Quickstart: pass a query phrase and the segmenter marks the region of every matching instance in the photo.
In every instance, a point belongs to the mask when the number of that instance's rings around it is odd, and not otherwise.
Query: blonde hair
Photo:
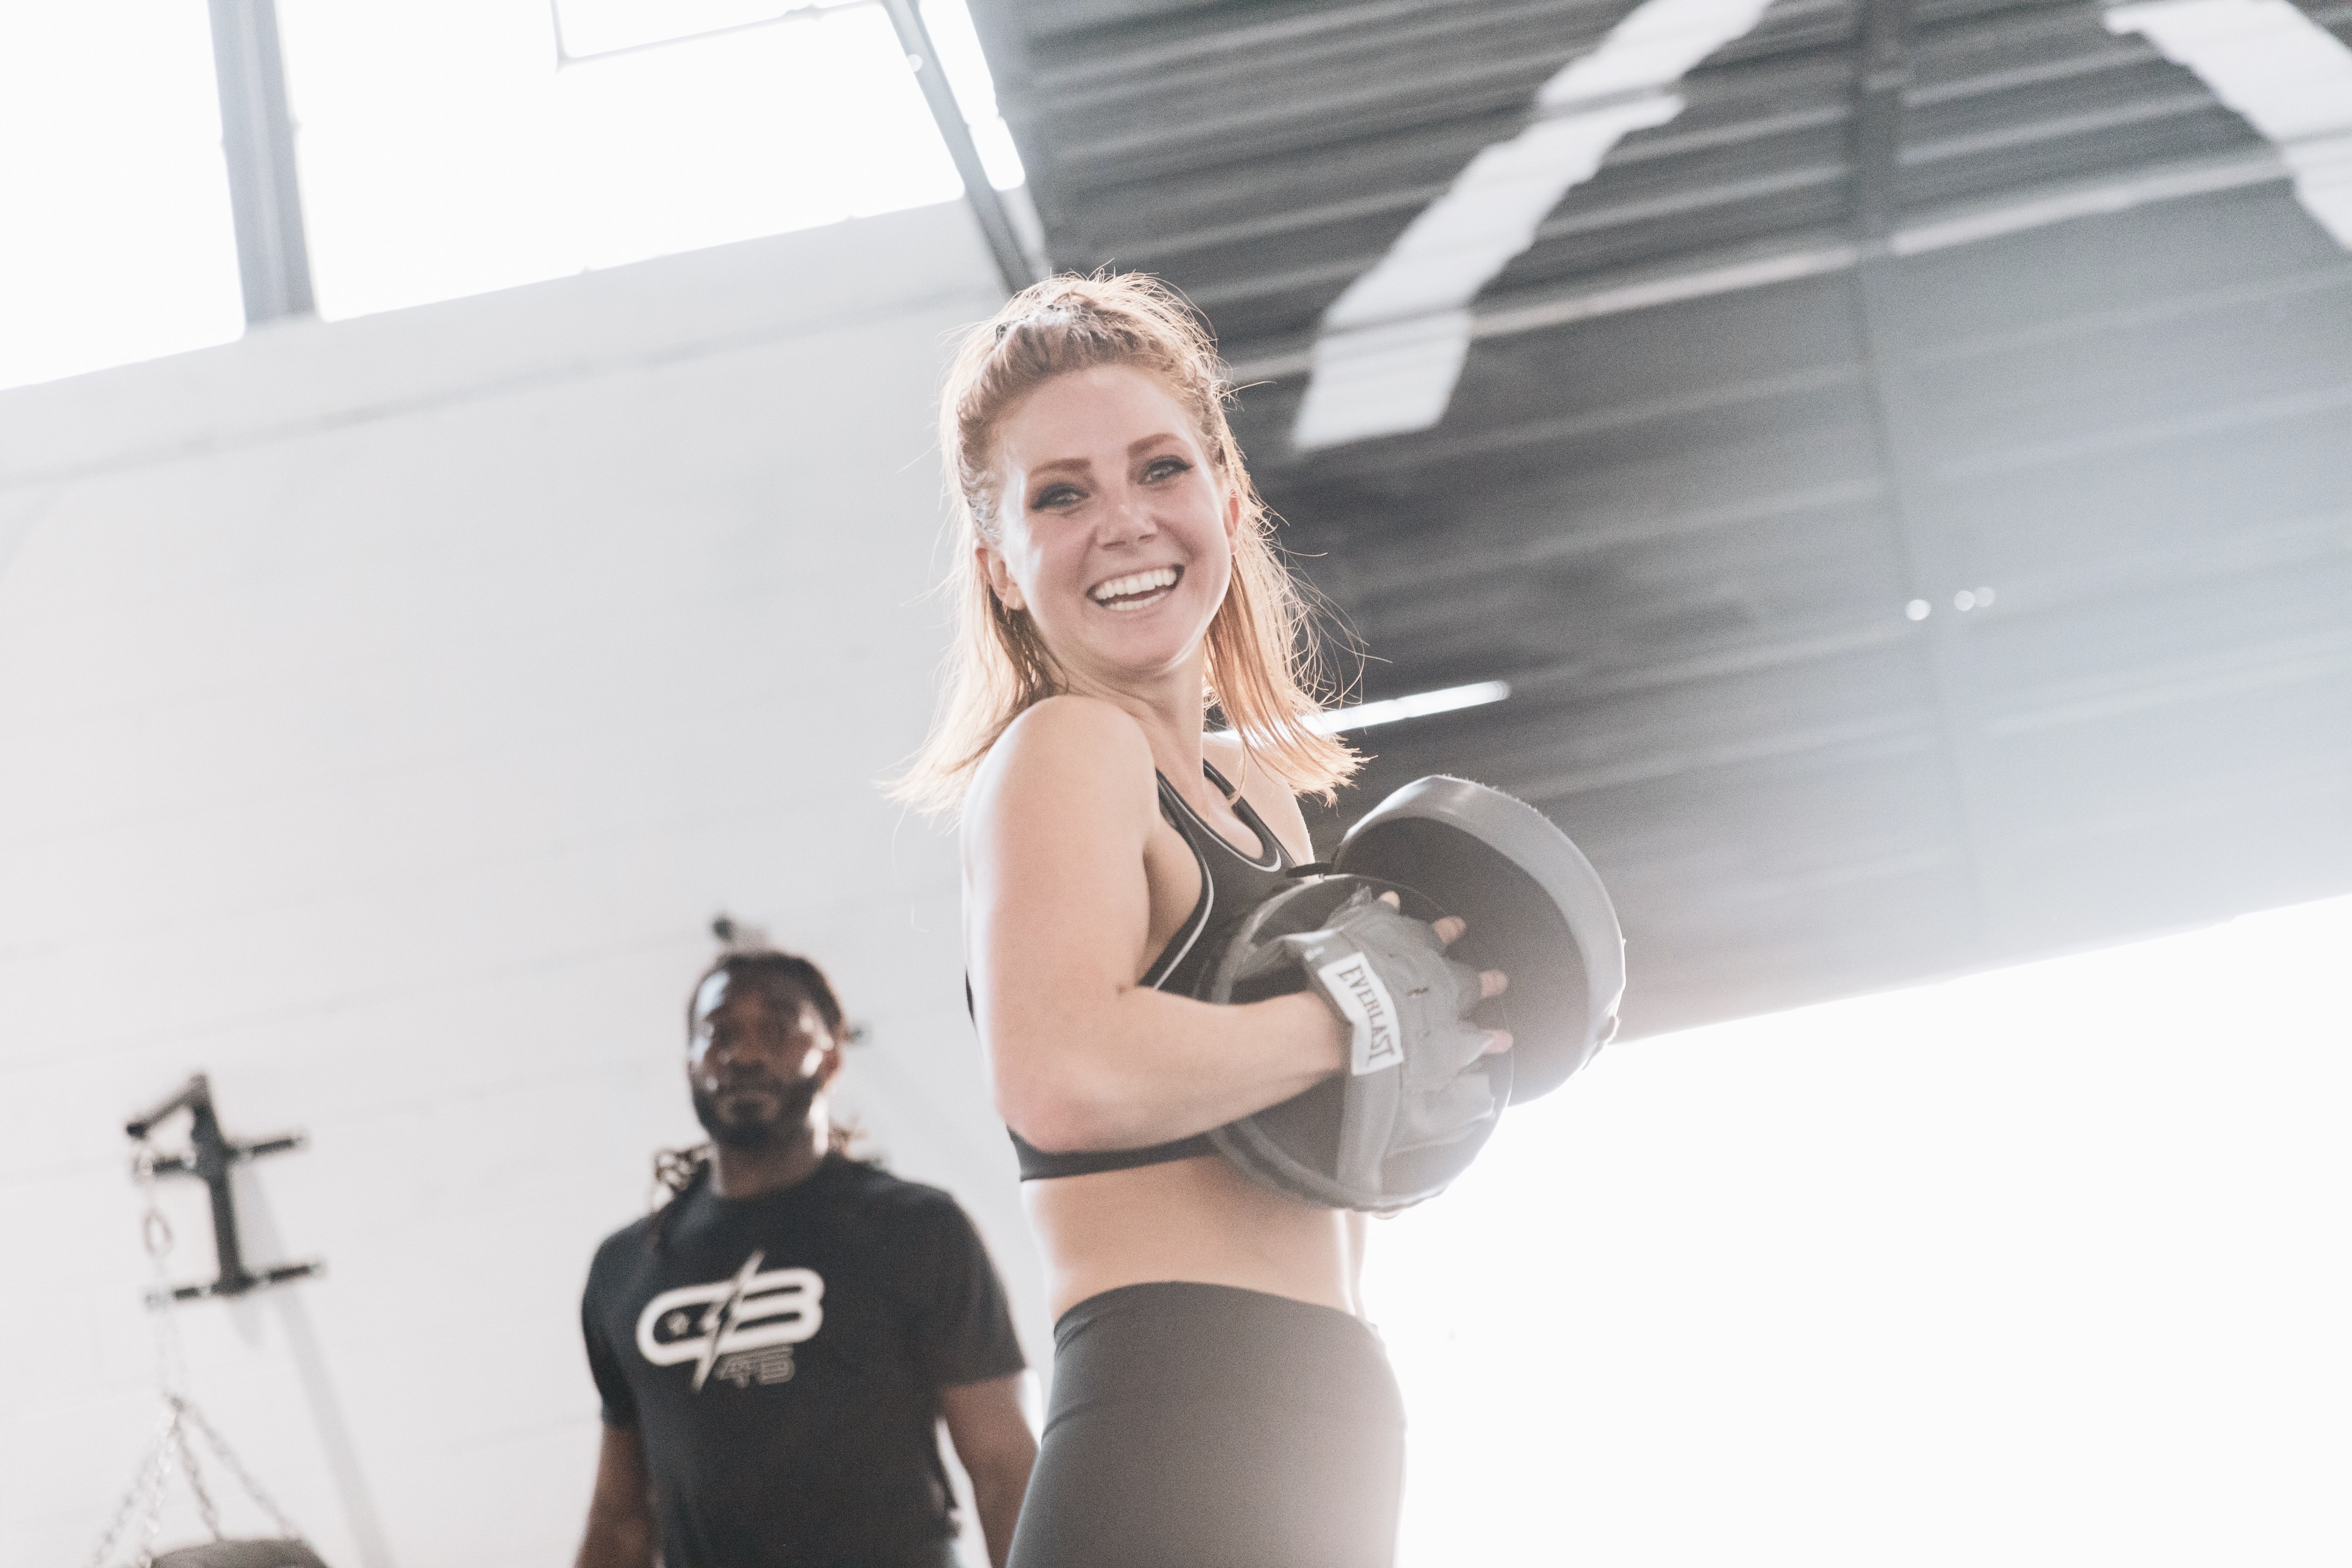
[[[995,469],[997,428],[1009,409],[1055,376],[1107,365],[1129,365],[1157,379],[1188,413],[1218,479],[1239,498],[1240,513],[1230,586],[1206,633],[1206,691],[1252,760],[1276,774],[1295,792],[1329,796],[1360,764],[1352,750],[1312,725],[1327,686],[1315,617],[1272,541],[1274,521],[1244,468],[1225,413],[1232,393],[1211,336],[1180,293],[1147,274],[1052,278],[1017,293],[991,319],[967,331],[948,374],[941,405],[940,446],[951,494],[954,560],[946,586],[955,598],[957,626],[929,737],[905,773],[887,783],[888,794],[934,815],[959,809],[971,773],[1013,721],[1032,705],[1066,689],[1057,665],[1028,616],[1001,602],[979,565],[975,545],[998,542],[1002,520]]]

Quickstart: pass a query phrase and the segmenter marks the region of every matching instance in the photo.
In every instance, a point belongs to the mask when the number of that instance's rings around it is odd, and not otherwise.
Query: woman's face
[[[980,546],[981,563],[1001,600],[1030,616],[1050,650],[1074,679],[1124,687],[1181,668],[1194,654],[1228,587],[1239,504],[1216,477],[1186,410],[1154,377],[1126,366],[1104,366],[1055,377],[1013,407],[997,428],[1000,540]]]

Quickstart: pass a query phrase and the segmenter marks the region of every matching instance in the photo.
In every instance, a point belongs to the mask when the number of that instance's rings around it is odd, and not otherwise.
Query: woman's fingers
[[[1450,945],[1466,931],[1466,921],[1459,917],[1446,916],[1433,922],[1432,929],[1442,945]],[[1500,970],[1485,970],[1480,973],[1481,998],[1491,998],[1503,993],[1508,986],[1507,975]],[[1512,1037],[1505,1031],[1493,1033],[1488,1049],[1489,1054],[1510,1049]],[[1381,900],[1395,908],[1401,904],[1398,896],[1391,892],[1380,895]]]
[[[1507,986],[1507,977],[1502,971],[1487,970],[1480,973],[1482,995],[1490,998],[1502,993]],[[1487,1032],[1487,1042],[1484,1054],[1497,1054],[1510,1050],[1515,1041],[1508,1031],[1495,1030]]]

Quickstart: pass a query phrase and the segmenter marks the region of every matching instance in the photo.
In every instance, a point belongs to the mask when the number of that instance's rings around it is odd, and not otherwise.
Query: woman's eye
[[[1148,465],[1143,474],[1147,482],[1154,482],[1172,477],[1189,470],[1191,465],[1180,458],[1171,457],[1155,459]]]
[[[1044,510],[1069,504],[1079,499],[1079,493],[1073,486],[1056,485],[1046,488],[1033,498],[1031,504],[1032,510]]]

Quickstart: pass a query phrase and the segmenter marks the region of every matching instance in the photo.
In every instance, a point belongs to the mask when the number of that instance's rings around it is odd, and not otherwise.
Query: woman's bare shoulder
[[[1092,768],[1107,764],[1128,772],[1139,764],[1150,773],[1150,750],[1141,727],[1130,714],[1108,700],[1083,695],[1066,694],[1044,699],[1017,716],[996,742],[982,766],[1031,767],[1042,763]]]
[[[975,773],[971,808],[983,814],[1072,799],[1108,803],[1135,793],[1149,806],[1154,773],[1149,744],[1138,721],[1112,702],[1080,695],[1059,695],[1041,700],[1020,714],[999,738]]]

